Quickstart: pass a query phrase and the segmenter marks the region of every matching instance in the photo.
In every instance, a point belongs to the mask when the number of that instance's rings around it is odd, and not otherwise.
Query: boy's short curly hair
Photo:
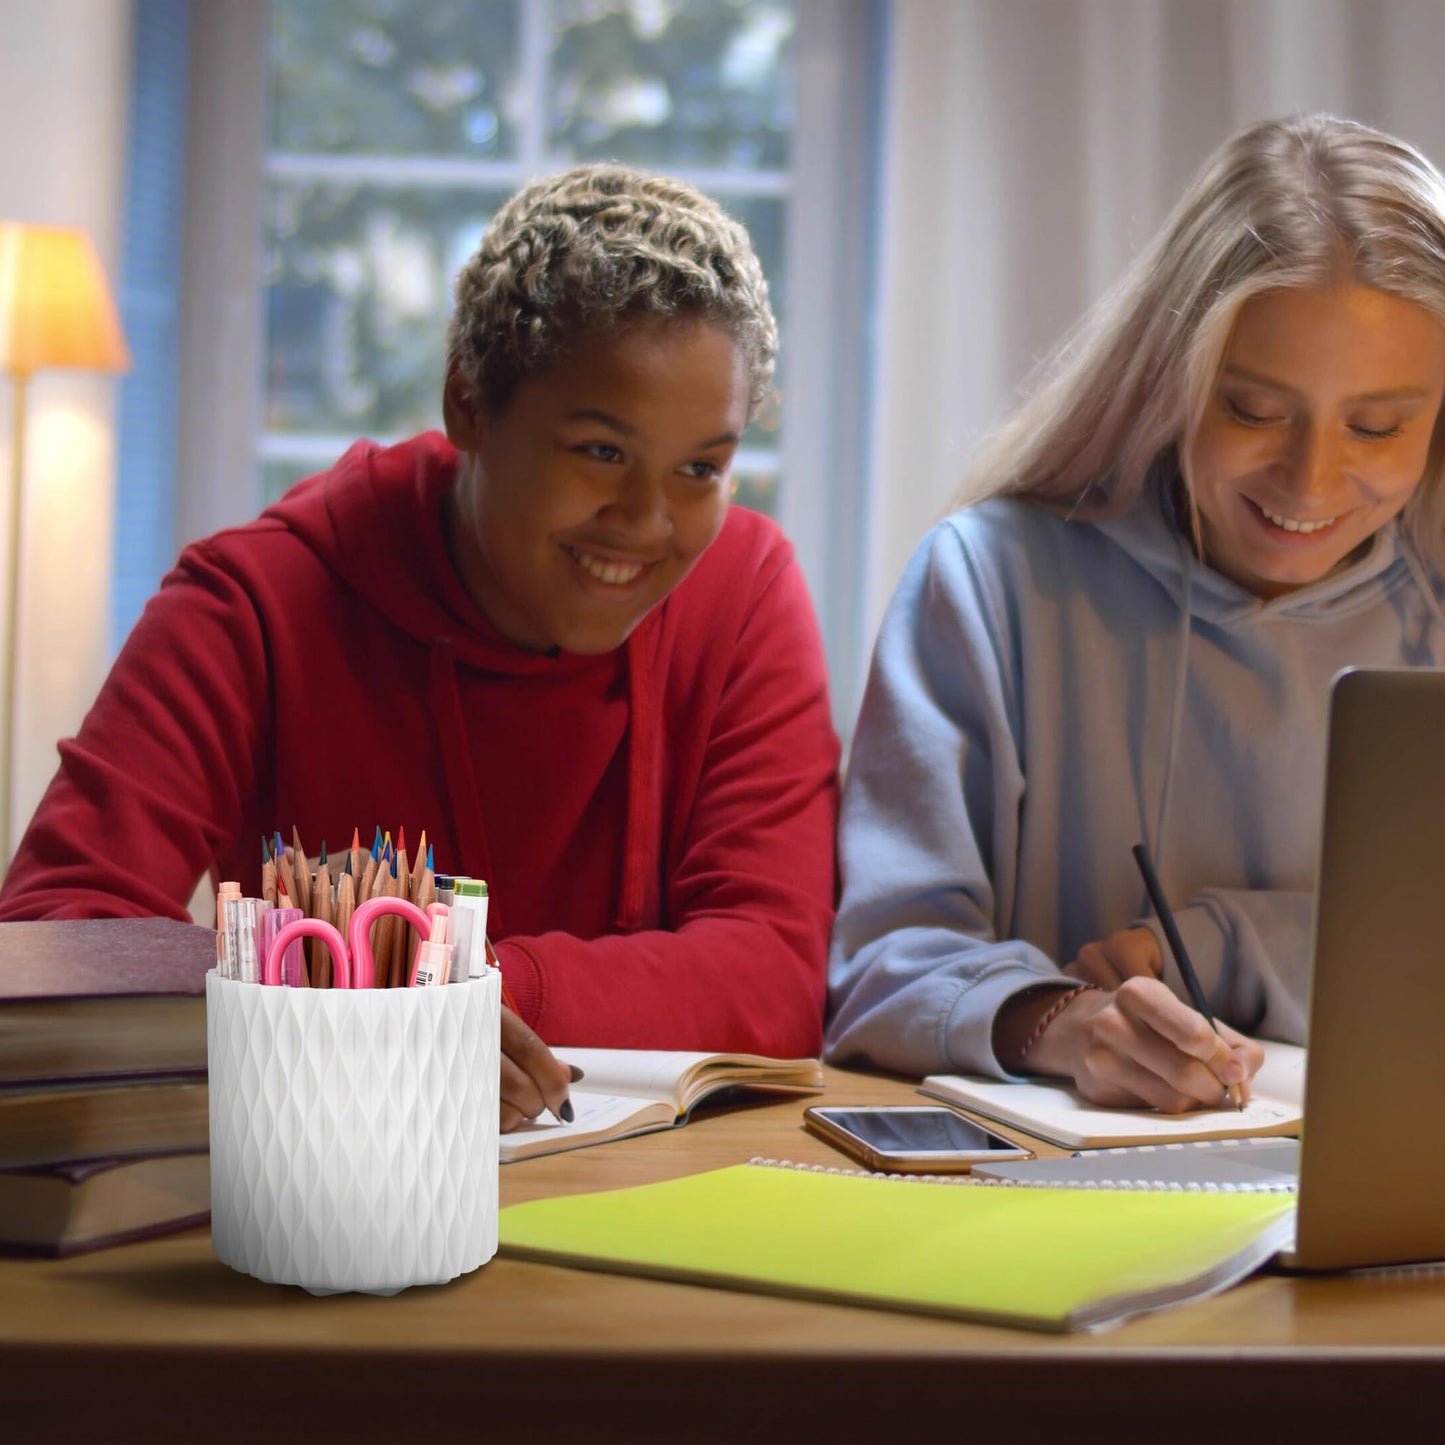
[[[518,383],[551,367],[577,339],[644,317],[688,317],[715,323],[734,336],[748,369],[751,417],[769,392],[778,338],[766,282],[745,228],[688,183],[612,164],[589,164],[529,182],[495,213],[478,251],[459,272],[448,339],[448,368],[455,366],[472,398],[492,412],[504,408]]]

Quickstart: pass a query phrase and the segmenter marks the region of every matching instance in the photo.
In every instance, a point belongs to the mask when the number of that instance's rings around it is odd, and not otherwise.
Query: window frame
[[[835,717],[845,733],[853,715],[865,658],[864,590],[859,586],[866,528],[869,395],[868,340],[885,24],[884,0],[797,0],[797,81],[787,236],[789,311],[779,383],[787,402],[780,453],[778,520],[793,542],[817,608],[832,675]],[[268,167],[265,129],[268,3],[191,6],[179,413],[174,533],[175,547],[254,517],[258,462],[274,444],[262,427],[264,201],[268,175],[285,173],[290,159]],[[486,178],[504,171],[520,181],[533,157],[544,156],[542,108],[534,108],[519,162],[458,162]],[[689,171],[690,179],[726,198],[731,178]],[[541,7],[522,4],[524,28],[546,24]],[[534,67],[540,47],[535,36],[522,49]]]

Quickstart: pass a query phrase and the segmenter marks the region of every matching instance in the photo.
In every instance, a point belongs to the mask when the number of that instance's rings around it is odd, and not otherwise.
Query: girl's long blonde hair
[[[1427,158],[1408,144],[1364,125],[1322,114],[1261,122],[1232,137],[1210,157],[1158,234],[1125,274],[1035,372],[1029,399],[988,442],[962,490],[960,505],[996,495],[1017,495],[1082,516],[1117,515],[1132,506],[1152,468],[1186,448],[1204,412],[1236,314],[1249,297],[1274,288],[1324,286],[1346,278],[1423,306],[1445,325],[1445,180]],[[1438,422],[1424,477],[1403,516],[1422,556],[1445,572],[1445,423]]]

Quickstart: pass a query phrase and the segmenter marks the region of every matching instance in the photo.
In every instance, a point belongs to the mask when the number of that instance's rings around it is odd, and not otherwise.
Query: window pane
[[[379,187],[330,182],[274,181],[268,194],[266,432],[383,436],[437,427],[454,275],[477,248],[486,223],[506,193]]]
[[[549,99],[549,143],[560,156],[573,159],[619,158],[658,169],[692,167],[781,170],[788,166],[793,94],[793,4],[746,0],[553,0],[552,94]]]
[[[778,473],[775,458],[772,466],[760,458],[745,468],[736,465],[732,474],[738,488],[734,498],[734,503],[771,515],[776,512],[777,500]]]
[[[342,454],[343,448],[327,461],[279,460],[265,461],[261,467],[261,493],[260,504],[263,509],[278,500],[296,482],[319,471],[325,470]]]
[[[283,151],[496,158],[516,155],[518,107],[526,103],[518,91],[519,19],[515,0],[271,0],[269,147]]]

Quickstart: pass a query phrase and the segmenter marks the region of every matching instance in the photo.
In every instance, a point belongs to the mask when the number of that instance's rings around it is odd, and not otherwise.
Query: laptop
[[[1316,888],[1303,1135],[1300,1143],[1296,1246],[1276,1260],[1285,1269],[1326,1270],[1445,1260],[1445,910],[1445,669],[1349,669],[1336,676],[1331,691],[1323,818]]]
[[[1323,815],[1316,886],[1302,1137],[1089,1151],[1065,1159],[974,1166],[974,1176],[1006,1183],[1074,1187],[1236,1188],[1297,1191],[1296,1238],[1273,1262],[1279,1268],[1311,1272],[1445,1260],[1445,669],[1349,669],[1336,676],[1331,689]],[[1294,1078],[1281,1077],[1270,1091],[1284,1097]]]

